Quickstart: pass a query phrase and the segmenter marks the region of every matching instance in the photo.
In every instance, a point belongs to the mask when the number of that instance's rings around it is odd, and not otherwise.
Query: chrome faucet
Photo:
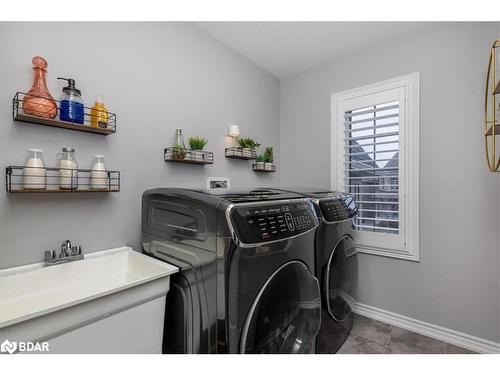
[[[84,259],[84,256],[82,252],[81,246],[72,246],[71,241],[67,240],[62,243],[60,253],[58,257],[55,250],[45,251],[44,260],[44,267],[75,261]]]

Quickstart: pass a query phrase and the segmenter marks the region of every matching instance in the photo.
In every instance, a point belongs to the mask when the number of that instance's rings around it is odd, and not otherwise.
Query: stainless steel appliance
[[[314,242],[318,219],[311,200],[299,194],[268,189],[224,193],[219,195],[211,192],[172,188],[147,190],[143,196],[142,208],[143,252],[177,266],[182,270],[171,278],[171,288],[167,300],[163,352],[168,353],[313,353],[321,315],[319,283],[314,274]]]
[[[321,285],[322,306],[321,327],[317,340],[316,353],[335,353],[340,347],[350,333],[353,323],[352,305],[354,301],[352,295],[357,286],[358,272],[357,253],[353,238],[354,229],[352,219],[358,214],[358,208],[353,196],[344,193],[312,188],[292,188],[284,191],[294,191],[312,199],[319,219],[319,225],[316,233],[315,248],[315,274]]]

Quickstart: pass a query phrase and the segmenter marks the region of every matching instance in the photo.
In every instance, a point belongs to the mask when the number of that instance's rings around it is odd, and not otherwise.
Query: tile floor
[[[349,336],[337,354],[443,354],[473,354],[474,352],[448,343],[415,333],[378,321],[357,315],[355,315],[353,327]]]

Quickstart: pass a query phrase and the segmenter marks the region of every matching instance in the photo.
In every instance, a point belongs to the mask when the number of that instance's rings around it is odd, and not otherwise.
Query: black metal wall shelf
[[[225,154],[226,158],[232,158],[244,160],[249,160],[256,159],[257,153],[255,149],[249,149],[233,147],[230,147],[225,149]]]
[[[91,126],[91,107],[84,107],[84,123],[82,124],[59,120],[60,106],[60,101],[55,100],[57,107],[57,113],[56,117],[52,119],[43,117],[35,116],[24,113],[24,100],[28,94],[21,92],[17,92],[14,97],[12,110],[13,116],[13,120],[22,123],[28,123],[54,127],[78,131],[104,135],[109,135],[116,132],[116,114],[114,113],[108,112],[108,122],[105,128]]]
[[[38,167],[8,166],[6,169],[6,189],[8,193],[99,193],[120,192],[120,171],[94,171],[87,169],[46,168]],[[92,178],[92,172],[96,173]]]
[[[173,147],[169,147],[164,150],[164,160],[167,162],[171,162],[193,164],[203,165],[208,164],[213,164],[214,160],[213,152],[211,152],[200,150],[193,150]]]
[[[255,172],[274,172],[276,171],[276,167],[274,164],[268,163],[255,163],[253,164],[252,165],[252,170]]]

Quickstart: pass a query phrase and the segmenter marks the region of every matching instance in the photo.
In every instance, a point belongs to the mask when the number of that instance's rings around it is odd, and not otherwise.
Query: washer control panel
[[[347,220],[356,216],[358,212],[358,208],[353,195],[345,194],[334,198],[330,198],[320,199],[319,203],[319,207],[322,215],[325,221],[330,222],[336,222],[340,221]]]
[[[285,239],[308,231],[314,228],[319,224],[311,202],[308,198],[280,203],[276,202],[274,204],[255,206],[238,205],[233,208],[232,215],[233,228],[242,242],[249,244]]]

